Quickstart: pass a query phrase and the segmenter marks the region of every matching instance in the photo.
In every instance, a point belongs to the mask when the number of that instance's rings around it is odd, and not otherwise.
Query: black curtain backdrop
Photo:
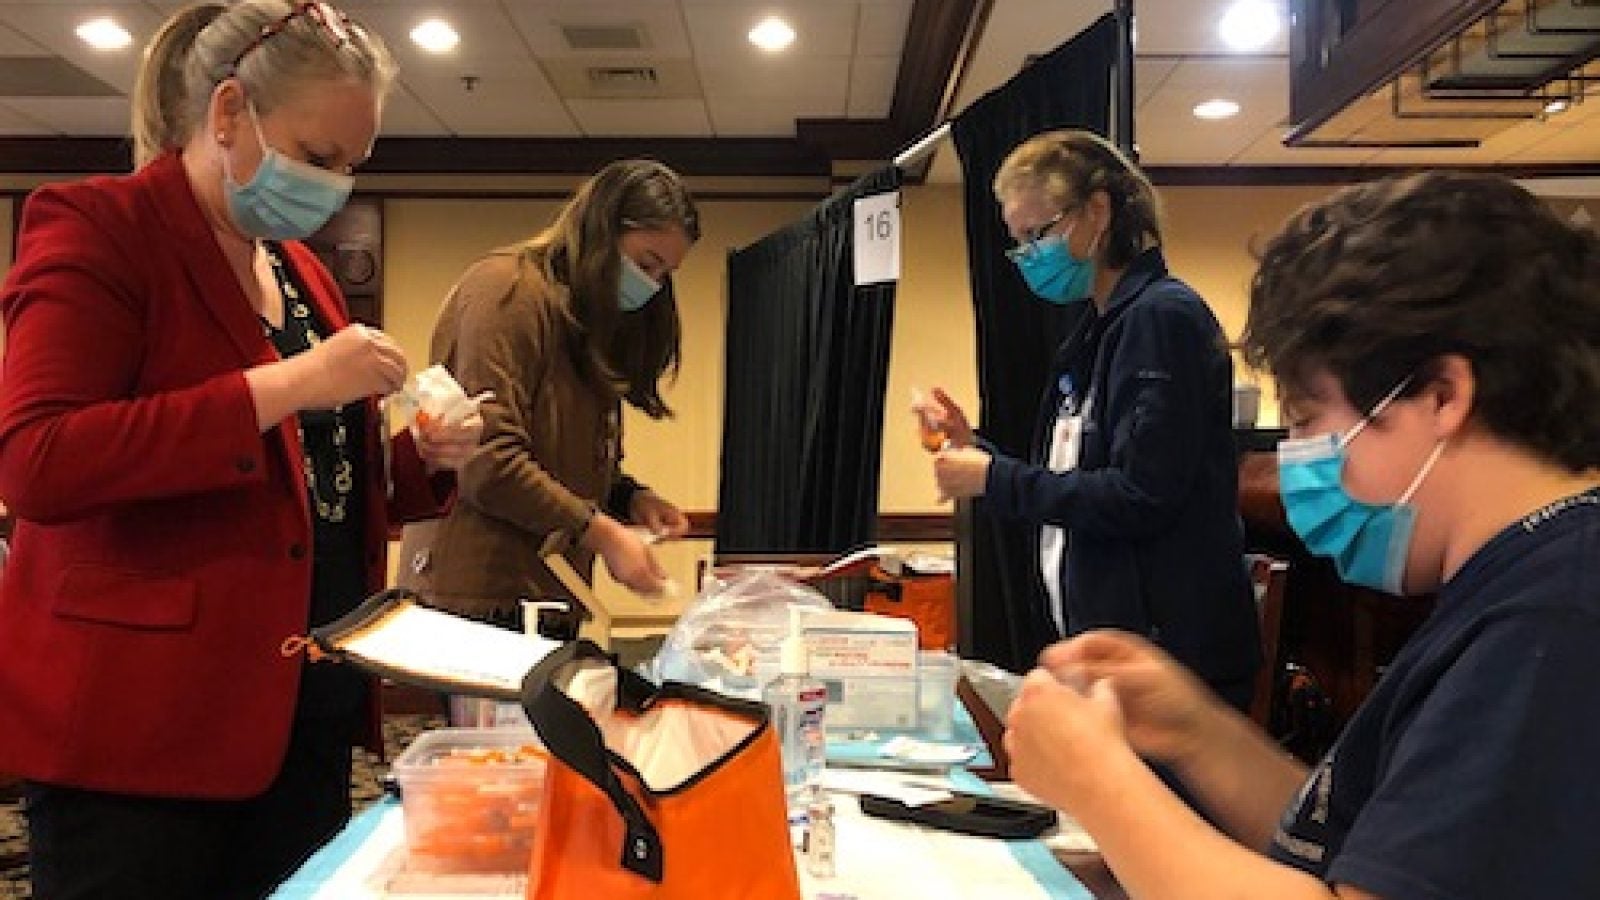
[[[856,199],[899,189],[903,176],[890,166],[866,176],[818,206],[807,218],[729,255],[725,402],[716,541],[716,552],[841,552],[873,541],[878,503],[883,410],[896,285],[892,282],[854,287],[852,210]]]
[[[1008,152],[1031,135],[1058,128],[1079,128],[1106,134],[1109,127],[1111,80],[1117,53],[1117,26],[1109,14],[1070,41],[1043,56],[1004,85],[973,103],[952,122],[952,134],[963,169],[971,287],[975,305],[982,434],[1010,456],[1029,459],[1037,413],[1053,353],[1085,313],[1085,304],[1060,307],[1035,299],[1004,252],[1011,244],[992,191],[993,178]],[[971,597],[970,645],[962,652],[1020,672],[1030,667],[1054,633],[1042,603],[1033,528],[988,516],[981,498],[960,513],[972,517],[965,530],[973,542],[965,555],[973,564],[961,573]]]

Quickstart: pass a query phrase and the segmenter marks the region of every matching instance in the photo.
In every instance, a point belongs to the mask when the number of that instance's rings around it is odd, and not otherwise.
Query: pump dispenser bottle
[[[765,686],[762,699],[772,710],[774,728],[780,742],[786,798],[791,822],[805,819],[810,795],[819,788],[825,761],[824,713],[827,694],[825,685],[810,677],[808,651],[801,629],[799,607],[790,607],[790,631],[781,643],[780,674]]]

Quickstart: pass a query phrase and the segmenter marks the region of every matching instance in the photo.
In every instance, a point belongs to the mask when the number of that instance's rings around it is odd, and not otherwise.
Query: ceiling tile
[[[846,115],[852,118],[886,118],[890,112],[900,65],[899,57],[858,57],[851,62],[850,82],[846,108]]]
[[[402,79],[412,95],[455,134],[486,136],[571,136],[577,133],[575,125],[561,103],[537,75],[528,73],[529,67],[517,66],[486,74],[469,92],[458,78],[402,75]]]
[[[1186,58],[1180,60],[1163,83],[1163,87],[1186,88],[1203,88],[1211,90],[1232,91],[1247,95],[1256,95],[1264,93],[1287,94],[1289,79],[1289,65],[1286,57],[1249,57],[1207,58]]]
[[[0,103],[0,135],[11,136],[27,136],[50,135],[55,133],[52,129],[33,119]]]
[[[684,11],[694,55],[701,61],[731,59],[743,60],[806,57],[847,57],[855,53],[856,9],[853,5],[816,4],[794,4],[780,11],[796,33],[796,39],[788,49],[772,55],[753,46],[747,36],[750,29],[769,14],[778,11],[769,6],[719,3],[684,5]]]
[[[559,98],[540,67],[530,61],[491,63],[484,60],[458,66],[416,67],[401,70],[400,78],[412,87],[418,98],[434,109],[460,102],[468,102],[488,91],[496,93],[515,93],[529,104],[558,103]]]
[[[1366,160],[1366,164],[1377,166],[1468,166],[1493,164],[1496,160],[1494,155],[1486,151],[1481,147],[1421,148],[1398,147],[1389,149],[1378,149]]]
[[[707,98],[706,104],[715,133],[719,136],[793,136],[796,132],[795,119],[802,118],[836,117],[840,113],[830,105],[811,103],[791,98],[753,103],[747,100]]]
[[[1509,155],[1505,161],[1511,163],[1565,162],[1576,162],[1591,163],[1600,158],[1600,128],[1589,126],[1566,129],[1526,149]]]
[[[1141,105],[1159,89],[1178,65],[1178,61],[1171,59],[1135,59],[1135,84],[1136,104]]]
[[[30,41],[58,55],[121,91],[131,91],[143,47],[161,23],[161,16],[145,4],[90,3],[21,3],[0,5],[0,23],[10,27]],[[103,16],[113,18],[133,35],[133,45],[118,51],[97,51],[90,48],[75,35],[74,29],[84,21]]]
[[[1480,146],[1472,148],[1398,148],[1380,151],[1372,159],[1373,164],[1410,166],[1423,165],[1488,165],[1509,161],[1518,154],[1530,150],[1564,132],[1557,119],[1540,122],[1531,120],[1500,131],[1487,137]]]
[[[697,99],[703,96],[700,77],[693,60],[664,58],[649,60],[632,60],[568,57],[544,59],[541,66],[555,93],[563,99],[615,99],[640,100]]]
[[[36,42],[27,38],[17,31],[7,26],[0,26],[0,56],[27,56],[52,55],[50,51]]]
[[[682,16],[676,5],[658,0],[654,2],[615,3],[602,2],[508,3],[507,7],[521,34],[534,54],[540,58],[587,57],[597,56],[626,57],[631,55],[673,58],[686,58],[692,55]],[[562,25],[581,26],[640,26],[646,46],[639,51],[615,50],[576,50],[571,47],[562,29]]]
[[[420,136],[437,135],[447,132],[443,122],[412,94],[408,86],[401,82],[392,89],[384,105],[380,135],[393,136]]]
[[[667,100],[645,101],[621,100],[573,100],[568,102],[568,107],[585,135],[597,137],[709,136],[712,131],[705,103],[697,100]]]
[[[1242,83],[1231,88],[1214,88],[1202,86],[1181,86],[1168,79],[1137,107],[1141,118],[1159,111],[1196,124],[1225,124],[1243,119],[1286,122],[1288,115],[1288,98],[1286,88],[1266,85],[1246,85]],[[1233,100],[1240,105],[1240,114],[1234,118],[1217,122],[1205,122],[1192,116],[1193,107],[1203,102],[1217,98]]]
[[[904,2],[867,5],[860,7],[855,53],[861,56],[899,56],[903,47],[912,9],[910,0]]]
[[[836,106],[836,114],[843,114],[848,96],[852,59],[776,56],[755,61],[756,65],[725,57],[700,60],[700,81],[706,97],[724,97],[765,98],[790,97],[830,101]]]
[[[404,75],[420,70],[432,74],[453,74],[486,63],[529,62],[530,56],[510,19],[499,4],[446,2],[378,3],[368,1],[342,4],[351,16],[383,37],[390,47]],[[439,18],[449,23],[460,34],[460,42],[454,50],[440,55],[424,51],[410,38],[411,29],[429,18]]]
[[[1286,129],[1273,127],[1265,130],[1246,148],[1234,156],[1229,162],[1235,165],[1260,165],[1283,166],[1312,165],[1359,165],[1374,156],[1375,151],[1368,148],[1336,149],[1285,147],[1282,142]]]
[[[1165,87],[1137,111],[1136,136],[1143,161],[1154,164],[1177,163],[1202,163],[1223,164],[1249,146],[1266,130],[1274,126],[1281,118],[1281,113],[1265,105],[1244,107],[1238,115],[1227,120],[1213,121],[1200,120],[1192,115],[1192,106],[1205,95]]]
[[[1227,53],[1232,49],[1223,42],[1218,30],[1222,17],[1235,0],[1139,0],[1136,5],[1137,53]],[[1287,53],[1287,0],[1270,0],[1279,7],[1281,20],[1284,24],[1276,40],[1259,52]]]
[[[58,133],[70,135],[112,137],[126,136],[129,132],[130,108],[125,98],[9,98],[4,102],[12,109]]]

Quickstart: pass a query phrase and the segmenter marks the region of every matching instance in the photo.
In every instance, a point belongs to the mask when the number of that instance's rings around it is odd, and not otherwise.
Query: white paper
[[[561,644],[541,637],[532,637],[423,607],[408,606],[385,617],[382,624],[342,643],[343,649],[350,654],[421,675],[504,690],[519,691],[525,674]]]
[[[977,756],[980,748],[969,745],[929,742],[902,735],[888,740],[879,751],[881,756],[916,763],[954,765],[967,763]]]
[[[953,795],[947,779],[932,777],[921,778],[900,773],[868,769],[844,769],[825,767],[820,784],[824,790],[833,795],[851,795],[870,794],[895,800],[909,806],[919,806],[951,799]]]
[[[898,190],[857,199],[853,206],[855,220],[854,233],[854,285],[859,286],[898,280],[900,276],[900,195]]]
[[[1006,841],[962,835],[868,817],[861,813],[856,799],[840,795],[834,799],[836,836],[836,875],[831,878],[815,878],[806,870],[804,857],[796,858],[804,898],[810,900],[839,895],[853,896],[859,900],[889,900],[902,897],[920,900],[1048,900],[1052,894],[1014,858]]]

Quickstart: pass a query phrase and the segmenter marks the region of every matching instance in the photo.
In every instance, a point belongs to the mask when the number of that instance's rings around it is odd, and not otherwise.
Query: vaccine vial
[[[834,807],[824,791],[818,790],[813,792],[807,807],[809,821],[806,834],[805,855],[807,870],[814,878],[832,878],[836,873],[836,837],[833,817]]]

